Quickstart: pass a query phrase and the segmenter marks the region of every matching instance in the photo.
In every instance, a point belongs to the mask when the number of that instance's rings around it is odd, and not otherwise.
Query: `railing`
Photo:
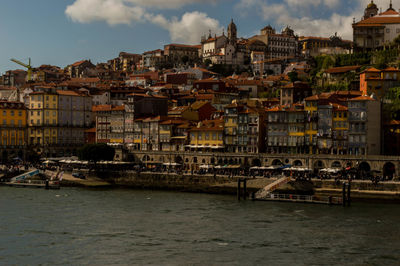
[[[278,200],[285,201],[301,202],[318,203],[323,203],[335,205],[342,205],[343,201],[344,200],[340,197],[334,197],[330,196],[318,197],[310,195],[303,195],[283,194],[274,194],[272,193],[263,198],[269,200],[267,199],[275,200],[280,201]]]
[[[313,196],[305,195],[301,195],[283,194],[270,194],[266,197],[268,198],[280,200],[288,200],[299,201],[303,201],[312,202],[314,198]]]

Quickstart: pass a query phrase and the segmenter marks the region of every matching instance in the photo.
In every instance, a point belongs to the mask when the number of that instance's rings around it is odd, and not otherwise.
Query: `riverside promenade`
[[[69,173],[65,173],[61,185],[64,186],[75,186],[92,188],[119,187],[141,189],[148,189],[167,190],[191,192],[236,195],[237,191],[237,183],[238,179],[247,178],[247,190],[249,194],[257,191],[276,181],[278,178],[273,177],[269,178],[251,178],[240,176],[185,174],[150,172],[122,171],[113,171],[111,172],[92,172],[84,179],[75,178]],[[352,189],[352,199],[356,201],[387,201],[400,202],[400,182],[394,181],[387,181],[374,184],[370,181],[358,180],[351,181]],[[292,180],[287,184],[283,185],[276,190],[282,193],[305,194],[311,194],[317,196],[332,196],[337,197],[341,196],[342,190],[342,182],[338,182],[334,180],[327,180],[313,179],[310,181],[298,181]],[[48,170],[47,174],[52,174]]]

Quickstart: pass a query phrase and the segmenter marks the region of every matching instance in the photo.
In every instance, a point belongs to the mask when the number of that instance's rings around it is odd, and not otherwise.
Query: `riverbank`
[[[244,177],[215,176],[211,175],[180,175],[173,173],[162,173],[146,172],[138,173],[134,171],[125,171],[123,172],[103,172],[86,174],[86,179],[81,179],[73,177],[70,173],[65,173],[61,185],[64,186],[75,186],[93,188],[118,187],[141,189],[166,190],[201,193],[237,195],[237,180]],[[373,202],[386,201],[400,202],[400,182],[381,182],[375,185],[370,181],[356,180],[352,182],[352,191],[351,196],[354,201],[369,201]],[[327,180],[313,179],[311,182],[307,181],[296,182],[292,181],[278,189],[276,192],[290,194],[313,194],[316,196],[328,196],[341,197],[342,193],[342,182],[336,182],[333,180]],[[248,193],[255,192],[274,182],[277,178],[256,178],[247,180],[247,189]]]

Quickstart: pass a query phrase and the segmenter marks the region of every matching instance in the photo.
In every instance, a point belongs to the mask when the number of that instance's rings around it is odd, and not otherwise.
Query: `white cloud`
[[[65,13],[68,17],[70,17],[73,21],[83,23],[88,23],[96,21],[106,21],[109,25],[124,24],[129,24],[133,21],[138,21],[142,20],[145,13],[144,9],[138,6],[127,5],[123,0],[77,0],[71,5],[67,6]]]
[[[202,2],[214,3],[218,0],[126,0],[74,0],[76,1],[65,9],[65,14],[75,22],[84,23],[88,23],[96,21],[104,21],[110,25],[123,24],[130,24],[133,22],[150,22],[159,26],[170,32],[171,41],[176,42],[196,44],[200,42],[200,37],[210,31],[219,33],[223,30],[220,24],[216,19],[211,18],[205,13],[195,11],[193,12],[186,12],[180,19],[176,17],[169,19],[160,14],[154,14],[148,11],[148,7],[153,6],[160,8],[164,6],[171,8],[193,3]]]
[[[126,0],[126,2],[130,2],[138,5],[146,7],[165,8],[176,8],[181,7],[185,5],[199,3],[215,3],[219,1],[217,0]]]
[[[241,0],[235,7],[243,14],[249,15],[252,12],[258,12],[258,15],[265,21],[269,23],[274,24],[278,27],[283,27],[287,25],[291,26],[298,35],[321,36],[328,36],[332,35],[336,32],[345,39],[352,39],[352,23],[354,17],[358,21],[363,15],[364,10],[371,0],[358,0],[349,3],[349,0],[285,0],[281,1],[269,0]],[[382,10],[386,10],[389,4],[389,0],[374,0],[378,8],[382,7]],[[322,11],[325,17],[321,18]]]
[[[177,42],[192,44],[199,43],[201,36],[207,34],[209,30],[215,33],[221,33],[223,28],[217,20],[209,17],[205,13],[194,11],[196,12],[188,12],[183,15],[181,19],[174,17],[169,21],[160,15],[153,18],[153,22],[158,25],[164,28],[170,32],[171,40]]]

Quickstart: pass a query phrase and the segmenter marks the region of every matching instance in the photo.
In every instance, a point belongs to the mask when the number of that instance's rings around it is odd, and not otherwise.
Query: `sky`
[[[64,67],[80,60],[89,59],[94,63],[103,62],[116,57],[122,51],[136,53],[162,48],[165,44],[176,43],[199,44],[202,35],[208,34],[209,30],[214,34],[221,34],[233,18],[238,30],[238,37],[250,37],[259,33],[260,29],[267,25],[272,25],[278,32],[288,25],[300,36],[314,36],[329,37],[336,33],[345,39],[352,39],[352,18],[360,19],[369,0],[1,0],[0,17],[0,74],[10,69],[22,68],[9,60],[13,57],[26,63],[31,57],[33,67],[48,64]],[[380,9],[386,10],[389,5],[389,0],[374,0]],[[393,5],[396,10],[400,7],[397,0]]]

